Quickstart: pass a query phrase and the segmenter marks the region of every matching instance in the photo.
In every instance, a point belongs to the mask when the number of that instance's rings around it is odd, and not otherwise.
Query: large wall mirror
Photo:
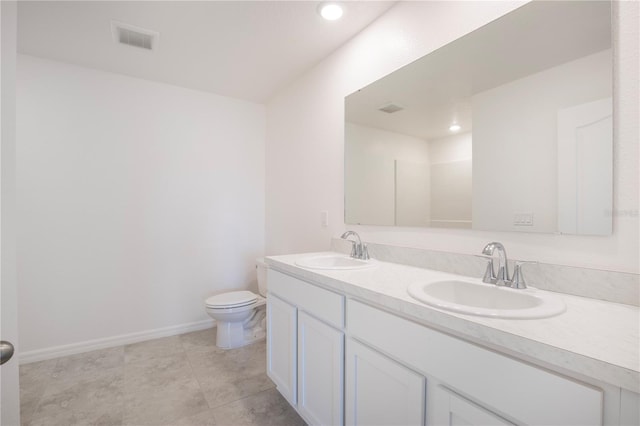
[[[345,101],[345,222],[349,224],[470,228],[469,229],[595,235],[609,235],[612,231],[612,83],[611,4],[607,1],[536,1],[525,5],[479,29],[437,50],[348,96]]]

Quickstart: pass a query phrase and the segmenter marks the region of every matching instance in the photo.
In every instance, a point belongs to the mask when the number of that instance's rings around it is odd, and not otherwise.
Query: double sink
[[[448,274],[452,279],[414,282],[408,285],[407,291],[410,296],[418,301],[434,307],[454,312],[495,318],[516,319],[525,319],[546,318],[561,314],[566,308],[562,299],[547,292],[542,292],[533,288],[521,289],[514,289],[507,287],[484,283],[479,279]],[[378,262],[374,260],[362,260],[339,254],[327,254],[304,257],[296,261],[297,266],[310,269],[327,270],[355,270],[377,268]]]

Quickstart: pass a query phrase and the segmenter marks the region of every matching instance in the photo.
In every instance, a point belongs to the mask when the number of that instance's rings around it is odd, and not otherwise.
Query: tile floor
[[[166,425],[185,426],[208,425],[304,425],[305,423],[281,396],[265,373],[266,363],[266,346],[263,342],[236,349],[224,351],[215,347],[215,328],[190,333],[24,365],[20,367],[22,424],[26,426],[55,425]]]

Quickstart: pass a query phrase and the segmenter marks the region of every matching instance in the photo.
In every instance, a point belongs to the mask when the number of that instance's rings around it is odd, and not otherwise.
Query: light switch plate
[[[326,228],[329,224],[329,212],[327,211],[321,211],[321,226]]]

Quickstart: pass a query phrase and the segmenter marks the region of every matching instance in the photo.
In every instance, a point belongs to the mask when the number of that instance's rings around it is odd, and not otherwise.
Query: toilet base
[[[263,306],[257,308],[251,317],[244,321],[240,322],[229,322],[217,320],[216,342],[216,346],[222,349],[232,349],[248,345],[265,339],[266,335],[266,329],[265,324],[266,312]]]

